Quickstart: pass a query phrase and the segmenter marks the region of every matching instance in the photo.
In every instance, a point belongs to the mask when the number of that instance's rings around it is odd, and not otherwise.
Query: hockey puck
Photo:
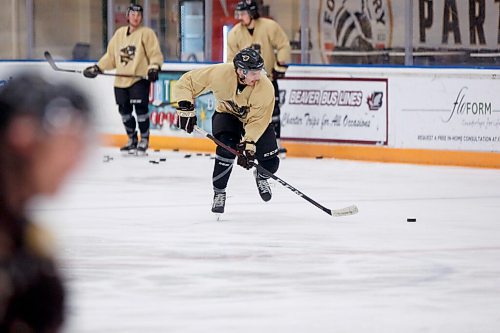
[[[416,218],[407,218],[407,222],[416,222]]]
[[[196,153],[196,156],[203,156],[203,154],[201,153]]]
[[[159,149],[155,149],[154,152],[160,152],[160,150]]]
[[[323,159],[323,156],[316,156],[316,159]]]
[[[166,158],[160,158],[159,162],[160,161],[161,162],[165,162],[166,160]]]
[[[180,149],[176,148],[172,150],[175,152],[178,152],[179,150]]]
[[[190,158],[191,156],[191,154],[187,154],[183,157],[186,158]]]

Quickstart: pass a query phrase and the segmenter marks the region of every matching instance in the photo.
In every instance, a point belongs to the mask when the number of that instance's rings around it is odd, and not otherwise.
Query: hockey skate
[[[143,138],[141,138],[141,139],[137,146],[137,154],[140,155],[147,155],[147,152],[146,152],[149,146],[149,138],[147,137]]]
[[[224,213],[225,204],[226,198],[226,193],[224,192],[215,192],[214,195],[213,203],[212,208],[212,212],[216,214],[217,218],[218,221],[222,213]]]
[[[254,169],[254,175],[256,182],[257,188],[261,197],[263,201],[267,201],[271,200],[272,196],[272,194],[270,186],[267,179],[262,177],[263,176],[259,175],[256,169]]]
[[[135,132],[133,136],[129,137],[128,141],[126,145],[120,148],[120,150],[122,153],[129,154],[136,154],[138,142],[137,134],[136,135]]]

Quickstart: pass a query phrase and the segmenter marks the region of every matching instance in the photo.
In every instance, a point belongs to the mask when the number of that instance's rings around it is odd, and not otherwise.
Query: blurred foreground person
[[[77,166],[84,154],[91,117],[87,101],[80,91],[68,84],[53,84],[34,74],[19,74],[0,88],[0,138],[2,145],[0,152],[0,332],[46,333],[44,332],[60,332],[64,318],[65,290],[50,248],[50,236],[29,220],[28,209],[32,199],[40,195],[51,195],[56,193],[71,170]]]

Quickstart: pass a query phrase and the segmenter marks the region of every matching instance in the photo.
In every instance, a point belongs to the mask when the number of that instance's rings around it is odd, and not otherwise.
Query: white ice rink
[[[429,333],[500,333],[500,170],[356,162],[331,159],[308,159],[288,158],[283,160],[277,175],[325,206],[334,209],[357,203],[360,212],[352,217],[333,218],[275,182],[272,201],[265,203],[260,200],[251,172],[235,166],[229,185],[226,212],[219,223],[210,211],[212,196],[211,179],[213,160],[206,156],[184,157],[185,152],[161,151],[144,158],[121,157],[114,149],[102,148],[91,158],[88,166],[75,175],[56,199],[37,204],[33,210],[36,217],[53,231],[60,251],[59,256],[69,291],[69,315],[66,332],[74,333],[240,332]],[[165,157],[167,161],[154,164],[148,162]],[[102,162],[105,154],[113,156],[110,162]],[[417,223],[407,223],[407,217],[416,217]]]

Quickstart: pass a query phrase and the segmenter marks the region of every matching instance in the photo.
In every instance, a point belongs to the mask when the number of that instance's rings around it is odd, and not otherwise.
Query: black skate
[[[137,151],[138,155],[144,155],[148,154],[146,152],[148,148],[149,144],[149,138],[145,137],[146,138],[141,138],[141,140],[138,144],[137,147]]]
[[[224,211],[226,198],[226,193],[224,192],[215,192],[213,201],[212,210],[213,213],[217,214],[217,219],[219,219],[220,215],[225,212]]]
[[[134,134],[131,138],[130,136],[126,145],[120,148],[120,151],[124,153],[132,154],[136,154],[138,142],[138,139],[136,134]]]
[[[272,194],[270,186],[266,178],[263,177],[259,174],[258,173],[256,169],[254,171],[254,176],[256,180],[256,184],[260,195],[263,201],[267,201],[271,200],[272,196]]]

